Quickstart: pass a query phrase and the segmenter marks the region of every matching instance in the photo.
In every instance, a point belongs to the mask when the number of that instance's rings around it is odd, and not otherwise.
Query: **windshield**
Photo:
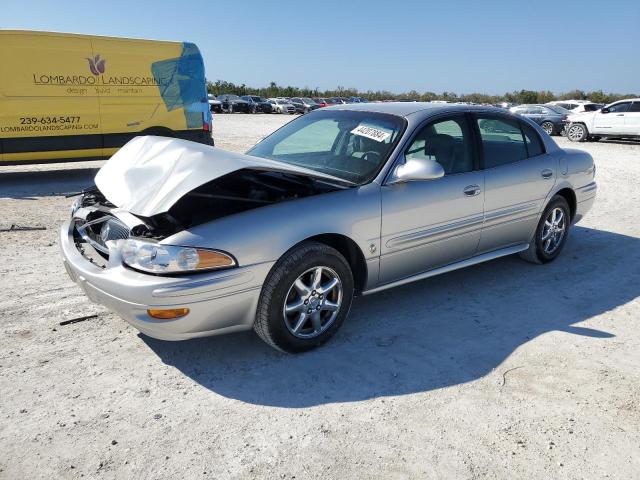
[[[305,98],[307,97],[301,99],[303,100],[303,101],[308,104],[312,104],[316,103],[310,98]]]
[[[311,169],[359,184],[367,183],[375,177],[384,164],[401,135],[405,122],[403,118],[393,115],[370,112],[344,111],[327,111],[317,110],[287,124],[249,150],[247,154]]]
[[[253,97],[249,97],[251,98],[256,102],[262,102],[262,98],[258,96],[251,96]]]

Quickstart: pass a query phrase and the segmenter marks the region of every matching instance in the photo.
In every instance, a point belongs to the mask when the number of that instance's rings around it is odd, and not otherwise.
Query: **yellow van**
[[[0,30],[0,163],[7,164],[84,159],[97,159],[109,157],[134,136],[149,134],[177,137],[213,145],[211,134],[211,115],[208,104],[203,59],[196,45],[188,43],[142,40],[46,32]]]

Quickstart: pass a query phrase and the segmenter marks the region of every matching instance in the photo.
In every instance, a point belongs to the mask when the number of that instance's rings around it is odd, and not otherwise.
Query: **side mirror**
[[[405,163],[398,165],[393,172],[389,184],[402,183],[412,181],[420,181],[437,179],[443,177],[445,173],[443,167],[438,163],[430,159],[418,158],[412,158],[414,159],[405,160]]]
[[[601,113],[605,114],[610,112],[611,111],[607,108],[603,107],[600,111]]]

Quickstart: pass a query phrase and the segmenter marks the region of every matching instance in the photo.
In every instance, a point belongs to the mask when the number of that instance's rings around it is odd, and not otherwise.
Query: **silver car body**
[[[508,112],[490,107],[412,103],[365,103],[326,107],[324,111],[332,109],[383,112],[403,117],[407,123],[404,133],[379,173],[367,184],[275,204],[220,218],[161,239],[162,244],[214,249],[231,253],[237,261],[236,268],[184,276],[158,276],[141,273],[124,266],[117,249],[110,247],[107,268],[97,267],[79,251],[74,240],[74,221],[66,221],[62,228],[60,241],[66,269],[73,280],[81,286],[91,300],[109,307],[146,335],[162,339],[177,340],[248,329],[252,329],[262,286],[273,265],[291,248],[308,239],[341,239],[349,248],[356,265],[356,289],[359,294],[371,293],[527,249],[546,203],[559,192],[571,200],[573,222],[579,221],[594,203],[596,191],[593,160],[585,151],[562,149],[535,124],[525,119],[540,135],[547,153],[498,167],[447,176],[434,180],[391,184],[389,180],[395,167],[404,161],[404,152],[419,128],[432,120],[460,113],[489,113],[508,117]],[[182,141],[150,137],[134,140],[111,159],[96,176],[97,185],[114,206],[110,213],[131,229],[144,217],[167,209],[186,191],[235,169],[250,168],[290,171],[317,176],[321,174],[267,160]],[[190,315],[174,320],[157,320],[147,315],[147,309],[189,307]],[[73,214],[77,219],[88,213],[83,207]],[[154,156],[163,156],[167,163],[154,160]],[[475,190],[469,195],[469,185]]]
[[[280,98],[270,98],[269,101],[273,102],[274,110],[279,113],[287,113],[291,114],[295,113],[295,106],[291,104],[288,100]]]

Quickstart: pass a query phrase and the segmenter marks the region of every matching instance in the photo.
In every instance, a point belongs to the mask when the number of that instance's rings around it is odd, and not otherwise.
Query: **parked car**
[[[335,105],[344,104],[348,103],[341,97],[331,97],[329,100],[330,104]]]
[[[218,113],[222,113],[222,102],[215,97],[214,95],[210,94],[208,94],[208,102],[210,107],[210,111],[213,112]]]
[[[241,96],[240,98],[248,102],[250,107],[250,113],[256,113],[260,112],[263,113],[272,113],[273,109],[271,103],[259,96],[247,95],[245,96]]]
[[[274,111],[277,113],[285,113],[292,114],[296,113],[296,109],[294,105],[293,105],[287,100],[279,98],[271,99],[269,100],[273,102]]]
[[[313,110],[320,108],[320,106],[311,99],[302,97],[294,97],[290,99],[290,103],[296,108],[296,113],[307,113]]]
[[[241,99],[238,95],[230,94],[222,94],[216,98],[221,101],[223,110],[228,113],[235,113],[239,112],[246,113],[250,113],[251,109],[250,104],[245,100]]]
[[[560,135],[564,130],[568,116],[572,113],[561,107],[553,105],[527,104],[510,108],[511,112],[519,114],[532,120],[538,124],[550,135]]]
[[[593,102],[586,100],[561,100],[559,101],[555,101],[547,102],[546,106],[547,105],[552,105],[559,106],[567,110],[574,111],[584,105],[588,104],[592,104]]]
[[[594,103],[585,103],[577,106],[577,107],[570,111],[572,114],[586,112],[591,112],[599,110],[605,106],[604,104]]]
[[[325,98],[315,97],[311,99],[321,107],[325,107],[330,105],[326,99]]]
[[[495,108],[417,103],[388,103],[372,105],[344,105],[316,110],[285,125],[242,155],[186,141],[156,137],[135,137],[97,172],[95,186],[75,200],[70,217],[61,228],[60,243],[67,271],[92,300],[111,308],[144,334],[161,339],[176,340],[253,329],[269,344],[288,353],[313,349],[333,336],[347,317],[354,295],[366,295],[517,252],[525,259],[542,265],[558,258],[573,225],[591,208],[596,196],[595,169],[591,156],[582,150],[562,149],[532,121]],[[486,120],[502,123],[499,135],[482,127]]]
[[[634,138],[640,138],[640,98],[620,100],[595,111],[572,114],[568,117],[567,138],[572,141],[577,142],[589,140],[598,140],[603,137]]]

